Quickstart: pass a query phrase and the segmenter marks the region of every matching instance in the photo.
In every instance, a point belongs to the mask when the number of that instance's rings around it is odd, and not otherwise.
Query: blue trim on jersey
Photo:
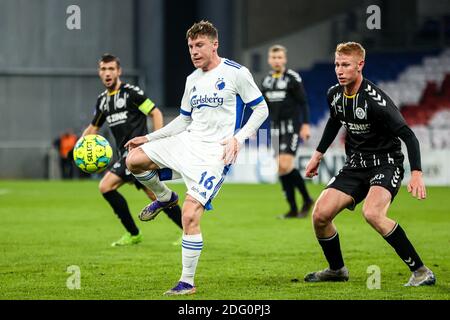
[[[263,98],[265,97],[261,96],[260,97],[248,103],[246,103],[247,108],[248,107],[252,107],[258,104],[265,99]]]
[[[230,165],[225,166],[223,170],[221,179],[220,180],[217,184],[215,188],[208,201],[206,202],[205,207],[206,210],[212,210],[213,208],[211,203],[215,196],[217,194],[221,187],[225,179],[225,177],[231,167],[231,163]]]
[[[225,59],[225,62],[229,63],[228,64],[236,66],[237,68],[241,68],[243,66],[238,63],[234,61],[229,59]]]
[[[236,95],[236,117],[235,128],[234,132],[241,128],[242,123],[244,114],[244,110],[246,106],[242,99],[239,95]]]
[[[191,116],[191,112],[188,112],[182,109],[180,109],[180,114],[184,115],[185,116]]]
[[[241,67],[240,65],[234,64],[230,62],[229,63],[227,59],[224,63],[225,64],[229,66],[233,67],[237,69],[240,69]]]
[[[168,168],[162,168],[157,170],[160,181],[163,181],[172,180],[173,174],[173,173],[172,169]]]

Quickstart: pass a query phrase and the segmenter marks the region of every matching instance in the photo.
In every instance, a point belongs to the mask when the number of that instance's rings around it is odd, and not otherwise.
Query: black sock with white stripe
[[[420,258],[415,249],[407,237],[406,234],[399,224],[397,223],[394,227],[392,231],[383,237],[394,249],[400,257],[408,266],[411,271],[415,271],[424,265]]]
[[[318,238],[319,243],[321,246],[325,256],[329,264],[330,270],[338,270],[344,267],[344,263],[341,251],[339,237],[337,231],[334,235],[328,238]]]

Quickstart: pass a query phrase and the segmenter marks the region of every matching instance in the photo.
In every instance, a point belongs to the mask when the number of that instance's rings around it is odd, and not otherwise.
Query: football
[[[76,143],[73,152],[73,156],[76,166],[86,173],[99,173],[105,170],[110,162],[112,157],[112,149],[109,142],[105,138],[100,135],[94,134],[81,137]]]

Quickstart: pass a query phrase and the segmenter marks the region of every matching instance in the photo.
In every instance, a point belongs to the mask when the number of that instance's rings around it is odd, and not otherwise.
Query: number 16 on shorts
[[[201,178],[199,182],[199,185],[202,186],[202,183],[205,189],[209,191],[210,190],[214,187],[214,183],[213,182],[215,178],[217,177],[213,176],[208,177],[208,175],[207,171],[206,171],[201,174]]]
[[[216,180],[215,182],[216,177],[212,175],[209,175],[207,171],[204,171],[197,182],[197,184],[191,187],[191,190],[197,193],[202,198],[206,201],[209,199],[212,193],[215,186]]]

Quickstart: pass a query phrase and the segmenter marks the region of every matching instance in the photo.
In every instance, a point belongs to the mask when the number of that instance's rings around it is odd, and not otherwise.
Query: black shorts
[[[294,156],[295,156],[298,148],[299,142],[298,144],[299,136],[297,133],[287,133],[285,134],[280,136],[279,145],[279,154],[290,154]]]
[[[295,123],[290,119],[288,120],[281,120],[280,122],[271,124],[271,129],[274,135],[278,135],[278,144],[279,142],[278,150],[279,154],[290,154],[295,156],[299,145],[299,124]]]
[[[347,194],[353,198],[353,204],[347,208],[351,210],[354,210],[357,204],[364,200],[371,186],[381,186],[388,190],[392,196],[391,203],[401,187],[401,182],[404,175],[404,169],[402,164],[390,164],[369,168],[363,168],[359,169],[351,168],[345,168],[341,169],[337,176],[333,177],[325,188],[333,188],[341,191]]]
[[[143,188],[143,186],[131,173],[126,166],[126,156],[122,156],[119,160],[114,163],[108,170],[120,177],[124,182],[129,183],[133,183],[136,187],[138,190]]]

